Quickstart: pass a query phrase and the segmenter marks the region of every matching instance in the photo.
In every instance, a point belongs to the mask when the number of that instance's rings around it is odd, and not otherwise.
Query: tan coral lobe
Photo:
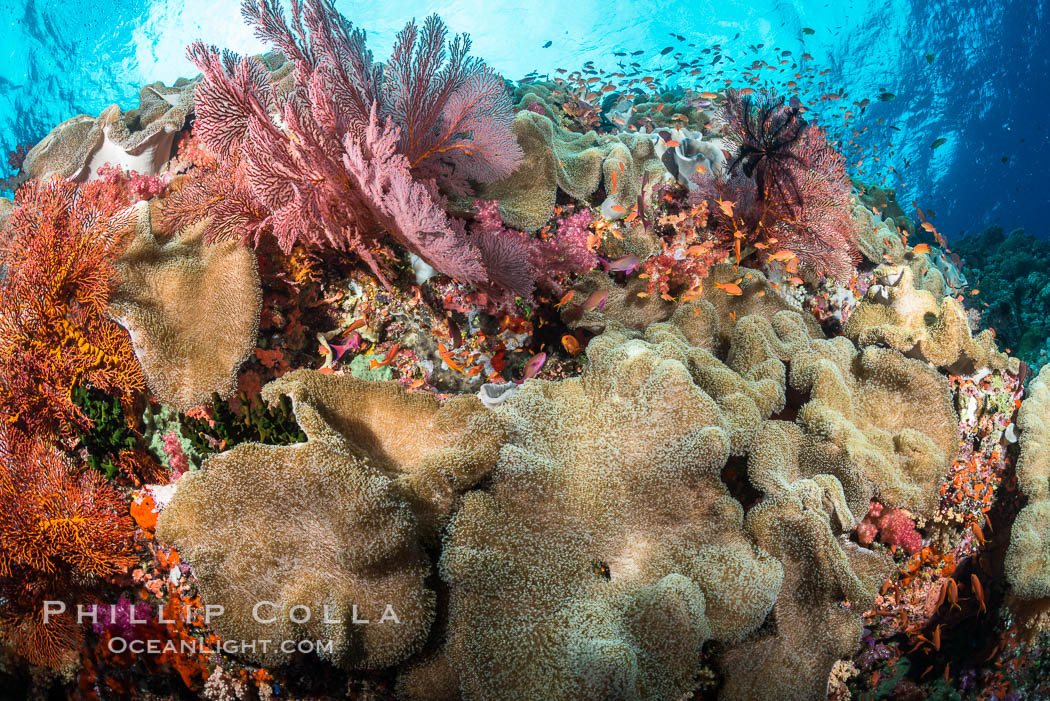
[[[111,296],[109,314],[129,331],[136,354],[152,392],[159,400],[181,410],[210,401],[213,393],[225,397],[236,389],[236,372],[255,346],[261,307],[261,290],[254,252],[236,242],[205,243],[204,236],[207,221],[179,232],[166,241],[158,238],[151,225],[152,218],[147,203],[140,203],[136,236],[116,265],[122,279]]]
[[[424,643],[434,617],[435,596],[426,582],[432,570],[422,542],[446,519],[454,490],[467,487],[490,467],[503,436],[498,420],[474,397],[456,398],[442,406],[429,394],[410,394],[395,382],[380,383],[298,369],[263,387],[263,399],[270,401],[287,394],[308,441],[284,447],[247,443],[207,459],[200,471],[185,474],[158,522],[158,538],[175,544],[196,575],[205,602],[225,606],[225,615],[214,624],[220,635],[233,640],[333,640],[332,663],[347,668],[382,668],[401,662]],[[253,657],[259,664],[276,665],[289,662],[291,655],[274,647]],[[312,621],[298,625],[289,618],[296,605],[312,612]],[[259,622],[252,608],[260,601],[269,602],[264,613],[275,622]],[[368,619],[370,624],[353,624],[354,619]],[[388,619],[391,610],[399,622]]]

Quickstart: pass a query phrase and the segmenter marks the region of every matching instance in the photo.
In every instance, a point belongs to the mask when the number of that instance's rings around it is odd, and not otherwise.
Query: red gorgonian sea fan
[[[362,34],[338,14],[328,0],[293,1],[290,28],[276,0],[245,1],[242,10],[261,38],[275,44],[295,65],[295,86],[288,94],[277,89],[260,60],[233,56],[198,42],[190,46],[189,55],[205,74],[197,92],[195,133],[221,160],[215,171],[176,195],[168,208],[167,225],[176,228],[210,215],[212,235],[236,235],[256,241],[270,231],[286,253],[298,241],[354,251],[385,282],[384,274],[371,252],[384,232],[440,272],[465,282],[479,283],[488,280],[480,249],[445,215],[438,192],[439,184],[454,192],[466,192],[468,180],[492,180],[510,172],[522,156],[511,131],[509,101],[502,83],[481,61],[465,56],[469,43],[464,36],[453,40],[446,63],[445,28],[436,17],[428,20],[418,43],[414,23],[401,32],[389,71],[373,65]]]
[[[733,202],[737,206],[733,215],[725,215],[715,206],[712,211],[721,229],[732,236],[745,229],[746,244],[769,242],[773,250],[786,249],[796,254],[803,273],[812,278],[830,277],[840,281],[847,281],[860,256],[850,214],[851,184],[846,174],[844,157],[829,143],[823,130],[806,122],[802,116],[802,106],[794,101],[789,105],[767,93],[744,97],[731,89],[720,111],[731,153],[725,178],[714,184],[721,199]]]
[[[794,252],[798,257],[802,272],[816,278],[827,277],[842,282],[848,281],[860,258],[851,212],[851,183],[846,173],[845,158],[828,142],[824,130],[810,125],[794,149],[799,160],[790,167],[794,170],[801,205],[792,216],[786,216],[773,227],[773,235],[779,239],[780,246]]]
[[[68,661],[83,636],[70,611],[44,619],[44,601],[54,601],[83,603],[93,598],[90,587],[101,579],[118,573],[135,561],[131,551],[133,528],[125,498],[94,469],[74,478],[69,460],[39,438],[30,438],[4,426],[0,430],[0,597],[5,603],[0,609],[0,636],[32,664],[57,667]]]
[[[18,191],[0,254],[0,262],[8,268],[0,286],[0,420],[30,435],[56,435],[71,444],[91,423],[72,399],[72,388],[82,382],[128,401],[146,386],[127,333],[107,316],[107,305],[114,276],[113,259],[122,253],[134,231],[135,211],[114,199],[101,180],[81,186],[59,180],[44,182],[31,181]]]

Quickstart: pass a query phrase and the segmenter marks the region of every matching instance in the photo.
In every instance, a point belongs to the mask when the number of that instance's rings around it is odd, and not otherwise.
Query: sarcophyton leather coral
[[[842,485],[853,517],[860,520],[873,496],[889,506],[907,506],[919,513],[931,516],[937,505],[937,485],[957,454],[957,418],[946,378],[923,362],[907,358],[893,349],[870,347],[857,350],[845,337],[828,340],[817,340],[791,358],[790,385],[810,399],[799,410],[796,423],[801,431],[802,447],[800,461],[806,477],[821,473],[834,475]],[[760,445],[771,446],[772,442],[759,440]]]
[[[17,427],[27,435],[59,435],[67,442],[74,441],[77,430],[85,430],[90,423],[72,399],[73,386],[84,383],[127,401],[145,385],[126,333],[106,315],[106,307],[117,270],[113,260],[124,250],[134,230],[134,213],[109,201],[100,182],[79,187],[69,182],[32,180],[20,189],[7,227],[0,262],[8,268],[0,286],[0,415],[6,423]]]
[[[1022,402],[1017,418],[1017,425],[1020,430],[1020,456],[1016,465],[1018,486],[1028,499],[1028,503],[1017,516],[1012,526],[1011,539],[1004,567],[1015,594],[1022,599],[1041,599],[1050,597],[1050,506],[1050,366],[1045,366],[1029,386],[1027,398]]]
[[[877,279],[845,324],[844,333],[859,346],[886,345],[910,356],[925,360],[949,373],[967,375],[983,370],[1006,370],[1016,375],[1019,370],[1019,361],[997,351],[992,330],[986,330],[973,337],[962,304],[952,297],[937,298],[929,292],[915,289],[912,269],[901,266],[882,266],[876,271]]]
[[[84,115],[74,117],[59,125],[28,152],[24,167],[29,176],[44,178],[54,175],[77,182],[96,180],[98,168],[108,163],[125,170],[133,170],[148,175],[158,174],[172,155],[175,135],[182,129],[188,114],[192,112],[192,86],[165,88],[160,82],[142,89],[140,93],[140,109],[125,113],[116,105],[109,106],[97,118]]]
[[[401,661],[424,642],[434,615],[434,594],[425,581],[432,571],[421,543],[446,521],[454,492],[470,486],[492,466],[503,435],[494,419],[475,396],[454,399],[442,406],[429,394],[410,394],[395,383],[378,383],[298,369],[263,388],[264,401],[288,395],[307,441],[285,447],[248,443],[206,459],[201,471],[188,473],[179,480],[175,496],[158,521],[158,538],[174,543],[193,569],[206,602],[224,605],[225,613],[215,630],[231,639],[332,640],[331,661],[344,667],[385,667]],[[266,665],[289,661],[288,652],[258,650],[254,659]],[[262,617],[275,617],[273,624],[256,622],[252,609],[257,601],[274,602]],[[290,618],[302,616],[305,606],[312,612],[311,621],[297,625]],[[369,625],[353,624],[354,618],[371,620]]]
[[[690,345],[676,325],[655,324],[643,340],[621,328],[591,341],[587,353],[592,362],[582,377],[556,382],[531,381],[496,410],[517,429],[483,490],[468,492],[450,525],[441,562],[442,575],[451,587],[448,655],[466,699],[677,698],[691,688],[705,639],[737,641],[764,621],[780,588],[781,564],[756,548],[745,531],[743,509],[722,484],[720,473],[731,452],[742,450],[748,436],[776,401],[777,382],[765,378],[750,384],[707,353]]]
[[[642,134],[597,135],[594,131],[580,134],[563,129],[544,116],[525,109],[514,116],[513,132],[526,155],[513,174],[485,188],[482,194],[485,198],[498,200],[500,215],[509,226],[527,231],[534,231],[547,223],[551,217],[559,188],[576,199],[586,200],[602,185],[606,196],[601,208],[603,216],[612,220],[625,216],[638,201],[641,178],[647,173],[649,183],[656,184],[668,177],[648,138]]]
[[[254,253],[235,242],[204,242],[206,221],[177,233],[168,240],[159,241],[153,229],[149,206],[141,202],[136,209],[138,216],[134,239],[115,265],[122,277],[109,302],[108,313],[129,331],[135,351],[153,395],[180,410],[207,402],[215,391],[224,397],[236,388],[236,371],[255,346],[262,296]]]

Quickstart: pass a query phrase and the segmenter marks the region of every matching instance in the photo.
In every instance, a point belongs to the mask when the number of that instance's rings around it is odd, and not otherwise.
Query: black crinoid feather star
[[[801,117],[801,102],[795,97],[785,106],[783,98],[776,98],[764,93],[755,93],[760,97],[754,101],[750,95],[742,97],[735,91],[730,91],[723,109],[723,114],[737,149],[728,166],[727,173],[731,174],[737,169],[757,184],[757,200],[767,202],[778,201],[796,212],[802,206],[802,194],[795,176],[798,169],[807,167],[794,148],[805,132],[808,123]]]

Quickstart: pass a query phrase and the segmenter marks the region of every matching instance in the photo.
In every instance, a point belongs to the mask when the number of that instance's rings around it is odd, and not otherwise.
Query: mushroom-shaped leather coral
[[[587,350],[591,363],[582,376],[558,382],[531,381],[494,411],[513,426],[513,434],[484,488],[466,493],[447,533],[440,569],[451,590],[448,657],[466,699],[580,699],[587,698],[674,699],[689,691],[698,672],[701,646],[709,638],[736,642],[761,625],[777,595],[782,574],[780,564],[755,547],[743,530],[743,509],[719,478],[735,441],[742,444],[763,413],[751,398],[779,392],[774,380],[746,381],[704,351],[691,346],[673,324],[662,324],[644,340],[620,327],[592,340]]]
[[[518,142],[524,152],[524,160],[511,175],[486,187],[482,193],[485,199],[498,199],[501,218],[510,226],[527,231],[533,231],[545,225],[552,215],[558,187],[574,198],[585,200],[603,184],[608,198],[601,209],[606,217],[612,219],[624,216],[638,200],[642,175],[649,172],[649,182],[655,184],[668,177],[647,136],[639,134],[625,134],[599,137],[595,132],[579,134],[562,129],[545,116],[523,109],[515,115],[513,129]]]
[[[804,477],[822,473],[834,475],[843,486],[850,511],[860,519],[873,496],[890,506],[906,506],[918,513],[931,516],[936,509],[940,479],[957,454],[957,418],[947,380],[926,362],[907,358],[893,349],[871,347],[858,350],[843,336],[830,340],[815,340],[791,357],[790,387],[810,398],[799,410],[796,421],[803,435],[801,463]]]
[[[254,252],[236,242],[204,243],[205,222],[187,229],[162,242],[153,233],[149,208],[145,202],[139,204],[139,219],[134,239],[115,266],[123,278],[112,294],[108,312],[129,331],[136,354],[152,393],[163,402],[181,410],[210,401],[212,394],[229,395],[236,387],[236,371],[255,346],[261,305],[261,290]]]
[[[785,577],[769,623],[746,641],[727,650],[718,661],[725,679],[719,695],[720,701],[747,701],[755,698],[776,701],[823,701],[827,696],[827,679],[836,660],[852,655],[861,639],[862,624],[859,613],[873,606],[878,586],[893,569],[889,557],[867,550],[837,536],[834,524],[843,519],[835,513],[842,507],[842,489],[833,478],[825,480],[799,480],[786,493],[768,497],[747,513],[746,526],[759,545],[782,563]]]
[[[1050,597],[1050,366],[1045,366],[1029,386],[1027,398],[1022,402],[1016,422],[1020,430],[1020,456],[1016,465],[1018,485],[1028,499],[1028,503],[1017,516],[1012,526],[1011,539],[1005,562],[1005,571],[1016,595],[1022,599],[1042,599]]]
[[[28,153],[24,165],[25,172],[35,177],[47,177],[52,174],[79,182],[85,182],[98,178],[97,169],[108,162],[123,169],[150,175],[159,173],[172,154],[174,136],[182,128],[186,118],[186,108],[180,104],[171,107],[160,117],[153,116],[153,121],[139,130],[132,130],[127,116],[116,104],[106,108],[97,118],[81,115],[66,121],[56,127]]]
[[[882,344],[900,351],[911,357],[923,359],[951,374],[969,375],[983,369],[1007,370],[1016,376],[1020,361],[997,351],[992,330],[986,330],[973,337],[962,305],[952,297],[937,298],[929,292],[915,289],[913,272],[909,267],[883,266],[876,271],[878,283],[871,286],[861,302],[848,319],[844,328],[844,333],[860,347]]]
[[[476,480],[490,465],[502,436],[497,419],[474,397],[457,399],[443,407],[430,395],[411,395],[400,386],[298,369],[263,387],[263,398],[269,402],[286,393],[308,441],[286,447],[246,443],[207,459],[200,471],[187,473],[178,481],[176,494],[158,519],[158,538],[176,544],[197,578],[204,602],[225,607],[224,616],[212,620],[218,634],[233,640],[332,640],[332,649],[321,654],[342,667],[373,668],[394,665],[422,646],[434,616],[434,594],[424,583],[432,569],[422,548],[419,512],[434,520],[447,507],[452,489]],[[252,656],[259,664],[281,664],[292,657],[275,645]],[[432,493],[438,495],[433,503],[420,506]],[[252,611],[259,601],[270,602],[260,611]],[[308,612],[310,621],[294,623]]]

